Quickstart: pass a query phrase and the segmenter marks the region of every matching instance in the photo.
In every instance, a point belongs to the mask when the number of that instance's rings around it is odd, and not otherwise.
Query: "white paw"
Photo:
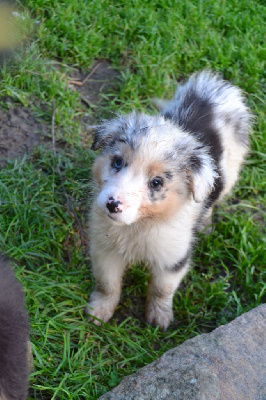
[[[108,322],[111,318],[113,315],[116,304],[110,297],[98,296],[96,296],[94,292],[91,297],[91,298],[96,297],[96,298],[90,301],[87,306],[84,313],[88,314],[88,320],[93,322],[93,323],[97,325],[101,325],[102,322]]]
[[[158,326],[164,330],[166,330],[170,324],[173,320],[173,312],[171,306],[165,305],[167,304],[156,302],[158,301],[151,301],[147,304],[146,311],[146,318],[148,323],[154,326]]]

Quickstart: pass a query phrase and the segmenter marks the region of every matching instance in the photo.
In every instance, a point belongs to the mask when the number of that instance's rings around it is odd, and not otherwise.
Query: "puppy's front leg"
[[[172,267],[167,267],[163,269],[159,268],[153,268],[152,271],[151,280],[149,284],[146,307],[146,314],[147,322],[156,326],[158,325],[165,330],[173,320],[173,313],[172,306],[173,296],[181,281],[189,269],[189,263],[187,259],[176,264]]]
[[[118,255],[108,253],[108,255],[104,253],[96,256],[92,254],[93,270],[96,283],[95,289],[92,293],[87,307],[86,308],[85,312],[91,316],[93,321],[96,325],[100,325],[101,322],[93,318],[93,316],[106,323],[112,316],[120,298],[122,278],[126,265],[125,261]]]

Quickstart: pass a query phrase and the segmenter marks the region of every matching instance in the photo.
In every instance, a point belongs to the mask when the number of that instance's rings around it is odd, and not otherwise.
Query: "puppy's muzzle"
[[[106,205],[107,208],[110,213],[120,213],[122,212],[121,205],[122,205],[121,201],[117,200],[116,202],[115,199],[113,197],[109,197],[109,199]]]

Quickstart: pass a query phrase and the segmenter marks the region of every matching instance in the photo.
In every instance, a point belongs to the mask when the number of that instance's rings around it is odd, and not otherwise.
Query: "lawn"
[[[266,132],[263,109],[265,102],[265,57],[264,42],[266,9],[260,0],[233,0],[229,2],[210,0],[130,0],[121,1],[95,0],[25,0],[19,6],[19,18],[26,23],[29,34],[23,48],[0,68],[0,107],[6,112],[15,107],[29,110],[46,128],[45,138],[32,153],[21,158],[7,160],[0,172],[0,250],[11,258],[17,276],[25,290],[31,325],[31,339],[34,362],[34,370],[31,376],[30,399],[95,399],[119,383],[121,379],[156,359],[167,350],[198,334],[210,331],[262,303],[264,290],[263,275],[266,264],[263,239],[263,230],[265,195],[265,158],[262,151]],[[96,154],[90,149],[91,131],[86,124],[94,124],[116,112],[124,113],[135,108],[149,113],[154,112],[150,99],[154,97],[171,97],[177,84],[193,72],[210,67],[241,87],[247,95],[247,101],[256,118],[251,140],[251,150],[237,186],[229,199],[215,210],[213,230],[209,236],[200,235],[194,253],[193,268],[179,289],[174,299],[175,321],[165,333],[144,323],[143,319],[148,273],[143,265],[135,265],[127,272],[121,302],[113,319],[107,324],[97,327],[86,321],[83,311],[93,284],[88,253],[87,219],[90,200],[93,194],[91,167]],[[119,77],[114,84],[101,92],[94,103],[83,101],[74,85],[68,85],[74,69],[80,68],[86,75],[98,61],[107,60]]]

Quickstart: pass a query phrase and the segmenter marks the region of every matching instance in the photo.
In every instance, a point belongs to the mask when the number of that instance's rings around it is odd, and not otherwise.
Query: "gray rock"
[[[211,333],[200,335],[167,352],[159,359],[123,380],[118,387],[100,397],[101,400],[145,400],[149,399],[156,400],[171,399],[182,400],[266,400],[266,305],[262,305],[237,318],[229,324],[219,327]]]

